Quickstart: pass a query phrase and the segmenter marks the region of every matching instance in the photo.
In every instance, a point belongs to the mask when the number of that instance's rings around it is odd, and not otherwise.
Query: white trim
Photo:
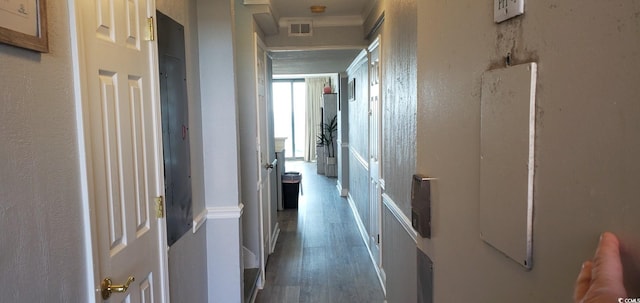
[[[163,160],[164,158],[162,142],[163,142],[162,125],[159,61],[159,54],[157,40],[155,41],[149,41],[149,56],[151,71],[150,77],[153,84],[150,88],[151,90],[151,97],[154,101],[151,107],[154,112],[152,119],[156,131],[153,134],[155,142],[160,143],[153,147],[155,157],[154,161],[156,170],[154,177],[157,179],[155,191],[161,196],[166,197]],[[163,218],[157,218],[158,232],[159,236],[158,247],[160,262],[160,281],[162,284],[162,298],[157,302],[166,303],[170,303],[169,264],[167,219],[165,215]],[[151,17],[157,20],[156,12],[157,8],[155,0],[147,0],[146,15]],[[157,33],[157,22],[153,22],[153,32]]]
[[[364,48],[352,62],[346,70],[347,74],[352,74],[354,69],[355,69],[366,63],[368,60],[368,52],[367,48]]]
[[[349,192],[348,189],[349,188],[343,188],[341,183],[338,179],[337,182],[336,187],[341,197],[347,197]]]
[[[270,243],[271,245],[269,254],[273,253],[275,250],[276,244],[279,237],[280,231],[279,224],[277,221],[275,227],[271,236],[271,241]]]
[[[411,238],[417,245],[417,239],[418,235],[417,232],[413,229],[410,218],[408,218],[391,198],[386,193],[382,193],[383,203],[399,222]]]
[[[386,275],[378,265],[372,253],[369,243],[369,238],[368,233],[362,221],[352,196],[348,193],[347,200],[351,209],[362,239],[367,249],[368,254],[376,272],[381,286],[385,295],[386,295],[386,287],[385,285]]]
[[[203,226],[206,221],[207,217],[207,209],[205,208],[193,219],[192,230],[192,231],[194,234]]]
[[[378,35],[370,45],[369,44],[368,50],[369,52],[373,52],[376,48],[380,46],[381,40],[381,35]],[[380,55],[379,57],[381,57]]]
[[[384,268],[380,267],[378,273],[378,277],[382,286],[382,288],[385,298],[387,294],[386,291],[386,273],[384,270]]]
[[[89,146],[85,139],[85,135],[83,105],[83,88],[84,70],[80,58],[84,56],[84,49],[81,36],[82,29],[77,14],[77,5],[75,0],[70,0],[68,6],[70,33],[73,86],[77,133],[78,153],[80,180],[80,190],[82,205],[82,225],[84,244],[85,280],[89,281],[86,296],[88,303],[96,303],[96,293],[93,287],[93,281],[98,281],[97,272],[94,265],[97,259],[96,255],[97,249],[94,249],[93,232],[92,228],[94,220],[91,201],[89,197],[89,169],[87,164],[91,162],[85,148]]]
[[[271,6],[271,1],[269,0],[244,0],[243,3],[245,5],[267,5]]]
[[[299,46],[293,47],[289,46],[277,47],[270,47],[265,50],[273,52],[279,52],[302,51],[306,51],[329,50],[358,50],[363,49],[367,47],[367,45],[327,45],[323,46]]]
[[[258,292],[264,288],[257,287],[257,284],[252,294],[247,303],[254,303],[257,297]],[[264,277],[264,273],[265,272],[261,271],[259,273],[258,281],[262,281],[267,279]],[[244,292],[242,295],[243,295],[244,298]]]
[[[531,80],[529,101],[530,99],[529,110],[529,137],[528,178],[527,185],[528,183],[527,200],[527,243],[526,247],[527,251],[527,260],[529,265],[529,269],[531,268],[532,248],[532,242],[534,198],[535,174],[535,168],[536,164],[535,162],[536,118],[536,97],[537,75],[537,63],[534,62],[530,63]],[[525,261],[525,267],[527,266]]]
[[[352,147],[351,146],[349,147],[350,153],[365,169],[367,172],[369,169],[369,165],[367,161]]]
[[[244,204],[240,203],[239,205],[235,206],[208,207],[206,209],[207,214],[206,215],[206,219],[238,219],[243,215]]]
[[[368,250],[370,255],[371,255],[371,251],[369,245],[369,238],[367,230],[362,221],[354,201],[351,195],[348,195],[347,200],[351,209],[358,228],[363,241]],[[371,256],[372,260],[373,261],[375,266],[375,262],[372,256]]]
[[[258,268],[259,270],[259,264],[260,264],[258,255],[257,255],[252,251],[243,245],[242,248],[242,254],[243,264],[244,268]]]

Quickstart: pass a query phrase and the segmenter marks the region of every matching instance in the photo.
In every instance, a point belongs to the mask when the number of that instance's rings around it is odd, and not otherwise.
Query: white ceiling
[[[274,6],[280,17],[286,18],[295,17],[342,16],[362,16],[366,11],[374,0],[271,0],[272,5]],[[316,5],[326,6],[326,12],[321,14],[315,14],[310,12],[310,7]]]
[[[292,74],[311,74],[334,73],[345,71],[346,69],[362,50],[347,49],[349,50],[329,50],[305,51],[273,52],[271,55],[273,59],[273,75]]]
[[[303,74],[326,73],[334,73],[344,71],[361,50],[359,49],[339,49],[335,50],[323,50],[280,52],[272,52],[274,74]],[[363,20],[376,0],[271,0],[271,4],[274,8],[280,18],[311,18],[316,17],[320,18],[331,17],[358,17],[350,19],[356,19]],[[310,7],[315,5],[327,6],[325,13],[319,14],[311,13]]]

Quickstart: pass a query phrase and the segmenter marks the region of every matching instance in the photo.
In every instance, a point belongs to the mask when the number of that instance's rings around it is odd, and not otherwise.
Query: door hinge
[[[160,196],[155,198],[156,206],[156,217],[159,218],[163,218],[164,216],[164,197],[162,196]]]
[[[155,40],[154,23],[154,19],[152,15],[151,17],[147,18],[147,35],[148,41],[153,41]]]
[[[377,238],[377,244],[380,244],[380,236],[378,233]]]

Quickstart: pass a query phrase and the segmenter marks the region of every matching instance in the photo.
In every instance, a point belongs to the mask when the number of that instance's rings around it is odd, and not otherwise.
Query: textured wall
[[[349,194],[357,209],[361,220],[367,231],[369,231],[370,225],[370,212],[369,189],[369,173],[366,167],[352,154],[350,154],[349,163],[349,174],[350,178],[349,181],[350,187]]]
[[[191,16],[190,15],[185,8],[185,3],[190,1],[188,0],[156,0],[156,8],[172,19],[179,23],[184,25]]]
[[[640,2],[631,0],[613,2],[590,0],[549,1],[527,1],[525,15],[498,25],[492,22],[493,4],[489,1],[420,1],[418,7],[418,97],[418,170],[439,178],[434,189],[433,212],[433,240],[421,241],[420,245],[435,261],[435,302],[455,302],[472,298],[479,302],[568,302],[581,262],[592,255],[600,232],[611,229],[622,237],[626,280],[635,282],[630,295],[638,297],[638,270],[640,247],[638,238],[640,205],[637,200],[640,192],[637,182],[640,178],[640,87],[637,82],[640,77]],[[535,204],[533,230],[533,269],[528,272],[480,240],[478,231],[479,147],[481,76],[484,71],[500,66],[507,52],[511,52],[516,63],[534,61],[539,63],[538,92],[537,96]]]
[[[349,140],[350,149],[354,152],[366,162],[369,158],[368,144],[369,136],[368,129],[369,117],[368,112],[369,108],[368,97],[368,66],[366,58],[350,70],[348,76],[350,82],[355,80],[356,87],[355,92],[355,100],[348,100],[349,112]]]
[[[381,31],[381,57],[382,77],[381,81],[382,113],[382,151],[381,160],[382,178],[385,183],[385,192],[406,217],[410,217],[410,187],[412,176],[415,172],[416,147],[417,67],[416,49],[417,39],[417,23],[416,0],[387,0],[382,3],[384,8],[385,20]],[[417,302],[417,289],[416,254],[415,243],[396,218],[387,207],[383,205],[382,220],[382,266],[386,276],[387,301],[391,303],[400,302]]]
[[[382,57],[382,178],[384,179],[386,192],[405,214],[410,217],[410,187],[412,176],[415,172],[416,147],[414,143],[416,139],[416,104],[417,70],[416,47],[417,38],[416,29],[417,21],[416,0],[395,0],[386,2],[384,31],[381,39]]]
[[[82,209],[78,149],[69,34],[68,7],[65,1],[49,1],[47,6],[48,14],[49,53],[42,54],[0,44],[0,143],[0,285],[4,285],[1,302],[86,302],[88,288],[85,272],[86,268],[84,251]]]
[[[368,144],[369,133],[368,128],[368,63],[366,55],[354,64],[348,72],[348,77],[349,81],[355,81],[356,86],[355,93],[355,99],[348,101],[349,114],[349,173],[350,195],[356,205],[361,220],[366,228],[369,229],[370,222],[369,180],[368,161],[369,157]]]

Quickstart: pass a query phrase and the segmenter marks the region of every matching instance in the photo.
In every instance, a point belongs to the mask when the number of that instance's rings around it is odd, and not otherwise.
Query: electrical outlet
[[[494,22],[499,23],[524,13],[524,0],[494,0]]]

